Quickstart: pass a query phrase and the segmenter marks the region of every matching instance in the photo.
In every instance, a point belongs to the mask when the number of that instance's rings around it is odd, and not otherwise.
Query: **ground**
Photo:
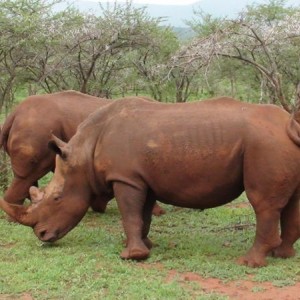
[[[150,235],[154,245],[149,258],[141,262],[120,260],[119,255],[123,248],[124,235],[120,215],[115,201],[109,204],[107,212],[101,215],[89,211],[80,224],[63,239],[53,244],[40,243],[34,235],[31,228],[8,222],[4,213],[0,213],[0,300],[26,300],[61,299],[62,295],[66,295],[65,300],[86,299],[97,299],[114,300],[118,299],[145,300],[161,299],[168,300],[178,299],[217,300],[295,300],[300,299],[300,245],[298,240],[295,246],[298,254],[293,258],[285,260],[267,257],[268,266],[263,268],[250,268],[236,264],[237,258],[244,254],[252,244],[255,231],[255,221],[252,209],[246,199],[242,198],[235,202],[215,209],[201,211],[164,206],[167,211],[165,215],[153,218]]]
[[[231,300],[277,300],[296,300],[300,299],[300,281],[293,286],[275,287],[271,282],[264,282],[260,283],[252,281],[250,275],[248,280],[229,281],[225,283],[219,279],[213,278],[205,278],[195,273],[190,272],[180,273],[175,270],[170,270],[166,279],[167,283],[174,281],[179,282],[183,286],[189,282],[193,282],[197,284],[201,290],[208,294],[215,293],[227,297]],[[164,268],[162,264],[154,264],[141,263],[140,266],[147,269],[152,268],[162,269]],[[28,300],[26,297],[22,300]]]
[[[230,299],[247,300],[273,300],[277,299],[284,300],[295,300],[300,299],[299,290],[300,292],[300,283],[298,283],[293,286],[278,288],[280,287],[274,287],[270,282],[259,283],[251,281],[251,278],[248,280],[231,281],[226,283],[222,283],[219,279],[211,278],[204,278],[196,274],[192,273],[187,273],[179,274],[175,271],[170,271],[167,281],[172,281],[174,278],[179,276],[179,280],[184,284],[188,281],[192,281],[198,284],[200,288],[204,291],[208,293],[217,293],[226,296]]]

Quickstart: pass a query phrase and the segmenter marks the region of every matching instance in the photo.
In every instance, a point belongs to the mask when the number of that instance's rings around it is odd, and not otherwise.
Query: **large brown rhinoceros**
[[[66,142],[74,135],[79,124],[86,119],[88,115],[101,107],[112,102],[111,100],[95,97],[74,91],[66,91],[50,94],[31,96],[21,102],[7,118],[2,128],[0,136],[0,144],[10,157],[14,177],[11,184],[4,194],[4,198],[7,202],[17,204],[22,204],[25,198],[29,196],[29,188],[33,185],[37,185],[37,181],[50,171],[54,170],[55,162],[55,153],[48,148],[48,143],[51,136],[51,132]],[[92,208],[96,211],[104,213],[107,203],[94,200],[91,203]],[[154,214],[158,215],[165,212],[159,206],[155,206]],[[150,98],[144,97],[139,97],[145,100],[150,100]]]
[[[104,199],[109,199],[115,196],[120,210],[127,239],[126,248],[121,252],[121,257],[127,259],[143,259],[149,256],[151,241],[147,238],[151,221],[151,211],[155,198],[165,203],[183,207],[202,209],[210,208],[226,204],[236,198],[245,190],[248,198],[255,211],[257,222],[256,236],[253,246],[244,256],[239,259],[239,263],[253,267],[265,266],[268,252],[277,257],[289,257],[295,254],[293,245],[300,235],[299,201],[300,185],[300,149],[292,139],[297,139],[300,132],[299,125],[288,113],[273,105],[263,105],[247,104],[228,98],[219,98],[214,100],[181,104],[166,104],[126,100],[112,103],[89,116],[80,126],[74,137],[67,144],[54,136],[49,145],[57,154],[56,169],[52,180],[43,192],[31,186],[32,199],[40,200],[27,207],[11,205],[4,201],[0,201],[0,206],[12,217],[24,225],[31,226],[40,240],[52,242],[62,237],[80,221],[89,207],[91,195],[96,194]],[[281,236],[279,232],[279,222],[281,226]]]

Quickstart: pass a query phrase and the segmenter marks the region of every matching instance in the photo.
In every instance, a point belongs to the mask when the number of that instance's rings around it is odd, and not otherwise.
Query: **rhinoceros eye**
[[[63,197],[60,195],[56,195],[53,197],[54,201],[58,201]]]

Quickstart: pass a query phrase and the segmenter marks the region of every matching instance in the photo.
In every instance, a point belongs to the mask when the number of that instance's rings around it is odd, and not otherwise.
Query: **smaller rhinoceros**
[[[7,118],[2,127],[0,138],[0,145],[9,155],[14,176],[13,181],[5,192],[4,197],[5,201],[15,204],[22,204],[29,195],[29,188],[33,185],[37,185],[38,180],[49,172],[54,170],[55,164],[55,153],[50,150],[47,146],[52,132],[66,143],[75,133],[79,124],[87,118],[89,114],[102,107],[112,102],[112,100],[96,97],[70,90],[51,94],[35,95],[29,97],[21,102]],[[94,211],[101,212],[105,211],[107,203],[96,199],[90,203]],[[164,213],[163,209],[156,205],[153,212],[156,216]],[[155,101],[147,97],[132,97],[144,100]]]
[[[82,219],[90,204],[91,195],[97,195],[106,201],[115,196],[120,210],[127,241],[121,257],[125,259],[144,259],[148,257],[152,243],[148,238],[151,220],[151,211],[156,198],[162,202],[182,207],[201,209],[211,208],[225,204],[236,198],[245,190],[248,198],[255,211],[257,221],[255,241],[250,250],[239,259],[239,263],[253,267],[266,266],[266,257],[269,252],[278,257],[289,257],[295,254],[293,245],[300,236],[299,195],[300,191],[300,152],[299,145],[300,125],[288,113],[273,105],[262,105],[248,104],[228,98],[221,98],[213,100],[180,104],[167,104],[126,100],[112,103],[92,114],[79,127],[77,132],[67,144],[53,135],[49,147],[57,153],[55,174],[44,192],[32,186],[31,195],[37,201],[28,207],[11,205],[4,201],[0,202],[1,207],[12,217],[21,223],[32,227],[39,240],[52,242],[62,237]],[[281,224],[281,236],[278,229]]]

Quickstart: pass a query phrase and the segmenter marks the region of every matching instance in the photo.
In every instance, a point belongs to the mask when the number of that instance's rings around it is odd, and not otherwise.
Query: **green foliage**
[[[288,7],[286,6],[287,2],[287,0],[270,0],[265,4],[256,4],[248,5],[247,8],[246,15],[248,19],[252,19],[259,22],[264,22],[268,24],[277,23],[281,20],[282,20],[288,15],[295,13],[297,9],[294,8],[296,7]]]
[[[183,282],[179,277],[186,272],[193,272],[204,277],[214,277],[225,281],[249,279],[249,274],[254,282],[270,281],[277,286],[285,286],[292,285],[300,279],[299,256],[286,260],[268,258],[269,265],[265,268],[253,269],[237,265],[235,260],[251,246],[255,232],[253,211],[245,203],[244,196],[234,203],[236,204],[203,211],[174,208],[166,205],[167,214],[159,218],[154,217],[150,237],[155,244],[149,259],[143,262],[124,261],[119,258],[124,236],[119,213],[114,200],[110,203],[106,213],[102,215],[89,212],[77,227],[61,240],[53,244],[45,244],[38,241],[30,228],[7,222],[3,213],[0,214],[0,243],[1,247],[0,260],[0,295],[17,297],[23,294],[28,294],[35,299],[177,299],[228,299],[224,296],[203,291],[200,285],[194,282]],[[176,273],[170,278],[170,272]]]
[[[191,80],[194,75],[193,71],[198,68],[199,81],[206,82],[200,78],[206,79],[207,89],[202,83],[202,87],[211,91],[217,96],[223,90],[227,96],[241,97],[240,91],[250,91],[253,95],[242,95],[243,99],[247,98],[254,99],[258,102],[279,104],[287,110],[291,111],[295,100],[296,88],[300,80],[299,65],[295,62],[299,61],[299,17],[300,11],[299,7],[287,7],[287,1],[279,0],[271,0],[263,4],[255,3],[239,14],[238,18],[230,20],[214,18],[200,10],[195,10],[195,18],[188,23],[197,34],[197,38],[174,56],[174,68],[189,70],[188,75]],[[220,88],[224,86],[228,85],[227,89]]]
[[[59,1],[55,0],[51,1],[41,0],[18,0],[16,1],[6,0],[0,2],[0,22],[1,26],[0,47],[0,74],[1,78],[0,85],[0,109],[4,103],[6,109],[9,109],[13,102],[15,92],[25,84],[32,82],[33,69],[33,65],[37,63],[39,50],[45,46],[46,37],[51,27],[50,22],[52,19],[52,13],[51,8]]]
[[[191,20],[187,20],[186,23],[195,33],[198,37],[205,37],[219,30],[221,30],[222,26],[222,19],[220,18],[216,18],[209,14],[207,14],[200,8],[194,10],[194,18]]]
[[[287,7],[285,0],[271,0],[265,4],[252,4],[235,20],[220,19],[204,13],[201,9],[195,9],[194,19],[185,21],[194,31],[201,43],[207,44],[206,39],[213,38],[216,32],[225,38],[220,49],[225,51],[225,58],[219,53],[214,59],[210,58],[212,48],[204,49],[203,54],[209,61],[202,63],[191,55],[197,42],[179,38],[173,30],[162,25],[163,18],[151,18],[144,7],[136,9],[130,0],[120,4],[100,5],[101,11],[100,16],[80,12],[71,5],[59,10],[56,4],[64,1],[57,0],[6,0],[0,2],[0,22],[1,26],[0,47],[0,108],[3,103],[7,110],[13,104],[15,92],[23,86],[30,86],[32,91],[42,90],[48,92],[69,89],[73,89],[98,96],[117,97],[127,94],[138,94],[143,90],[159,101],[183,102],[200,98],[203,93],[211,96],[228,95],[250,99],[256,99],[260,102],[279,102],[287,107],[294,96],[299,79],[299,64],[295,63],[299,60],[299,37],[296,26],[288,22],[289,26],[280,25],[289,17],[298,19],[299,8]],[[173,65],[176,56],[188,62]],[[262,33],[266,33],[274,25],[266,41]],[[282,34],[288,34],[282,41],[276,42]],[[223,50],[232,44],[231,52]],[[229,23],[232,30],[226,35]],[[187,54],[179,47],[187,47]],[[237,58],[243,62],[237,63]],[[273,37],[272,32],[278,34]]]

